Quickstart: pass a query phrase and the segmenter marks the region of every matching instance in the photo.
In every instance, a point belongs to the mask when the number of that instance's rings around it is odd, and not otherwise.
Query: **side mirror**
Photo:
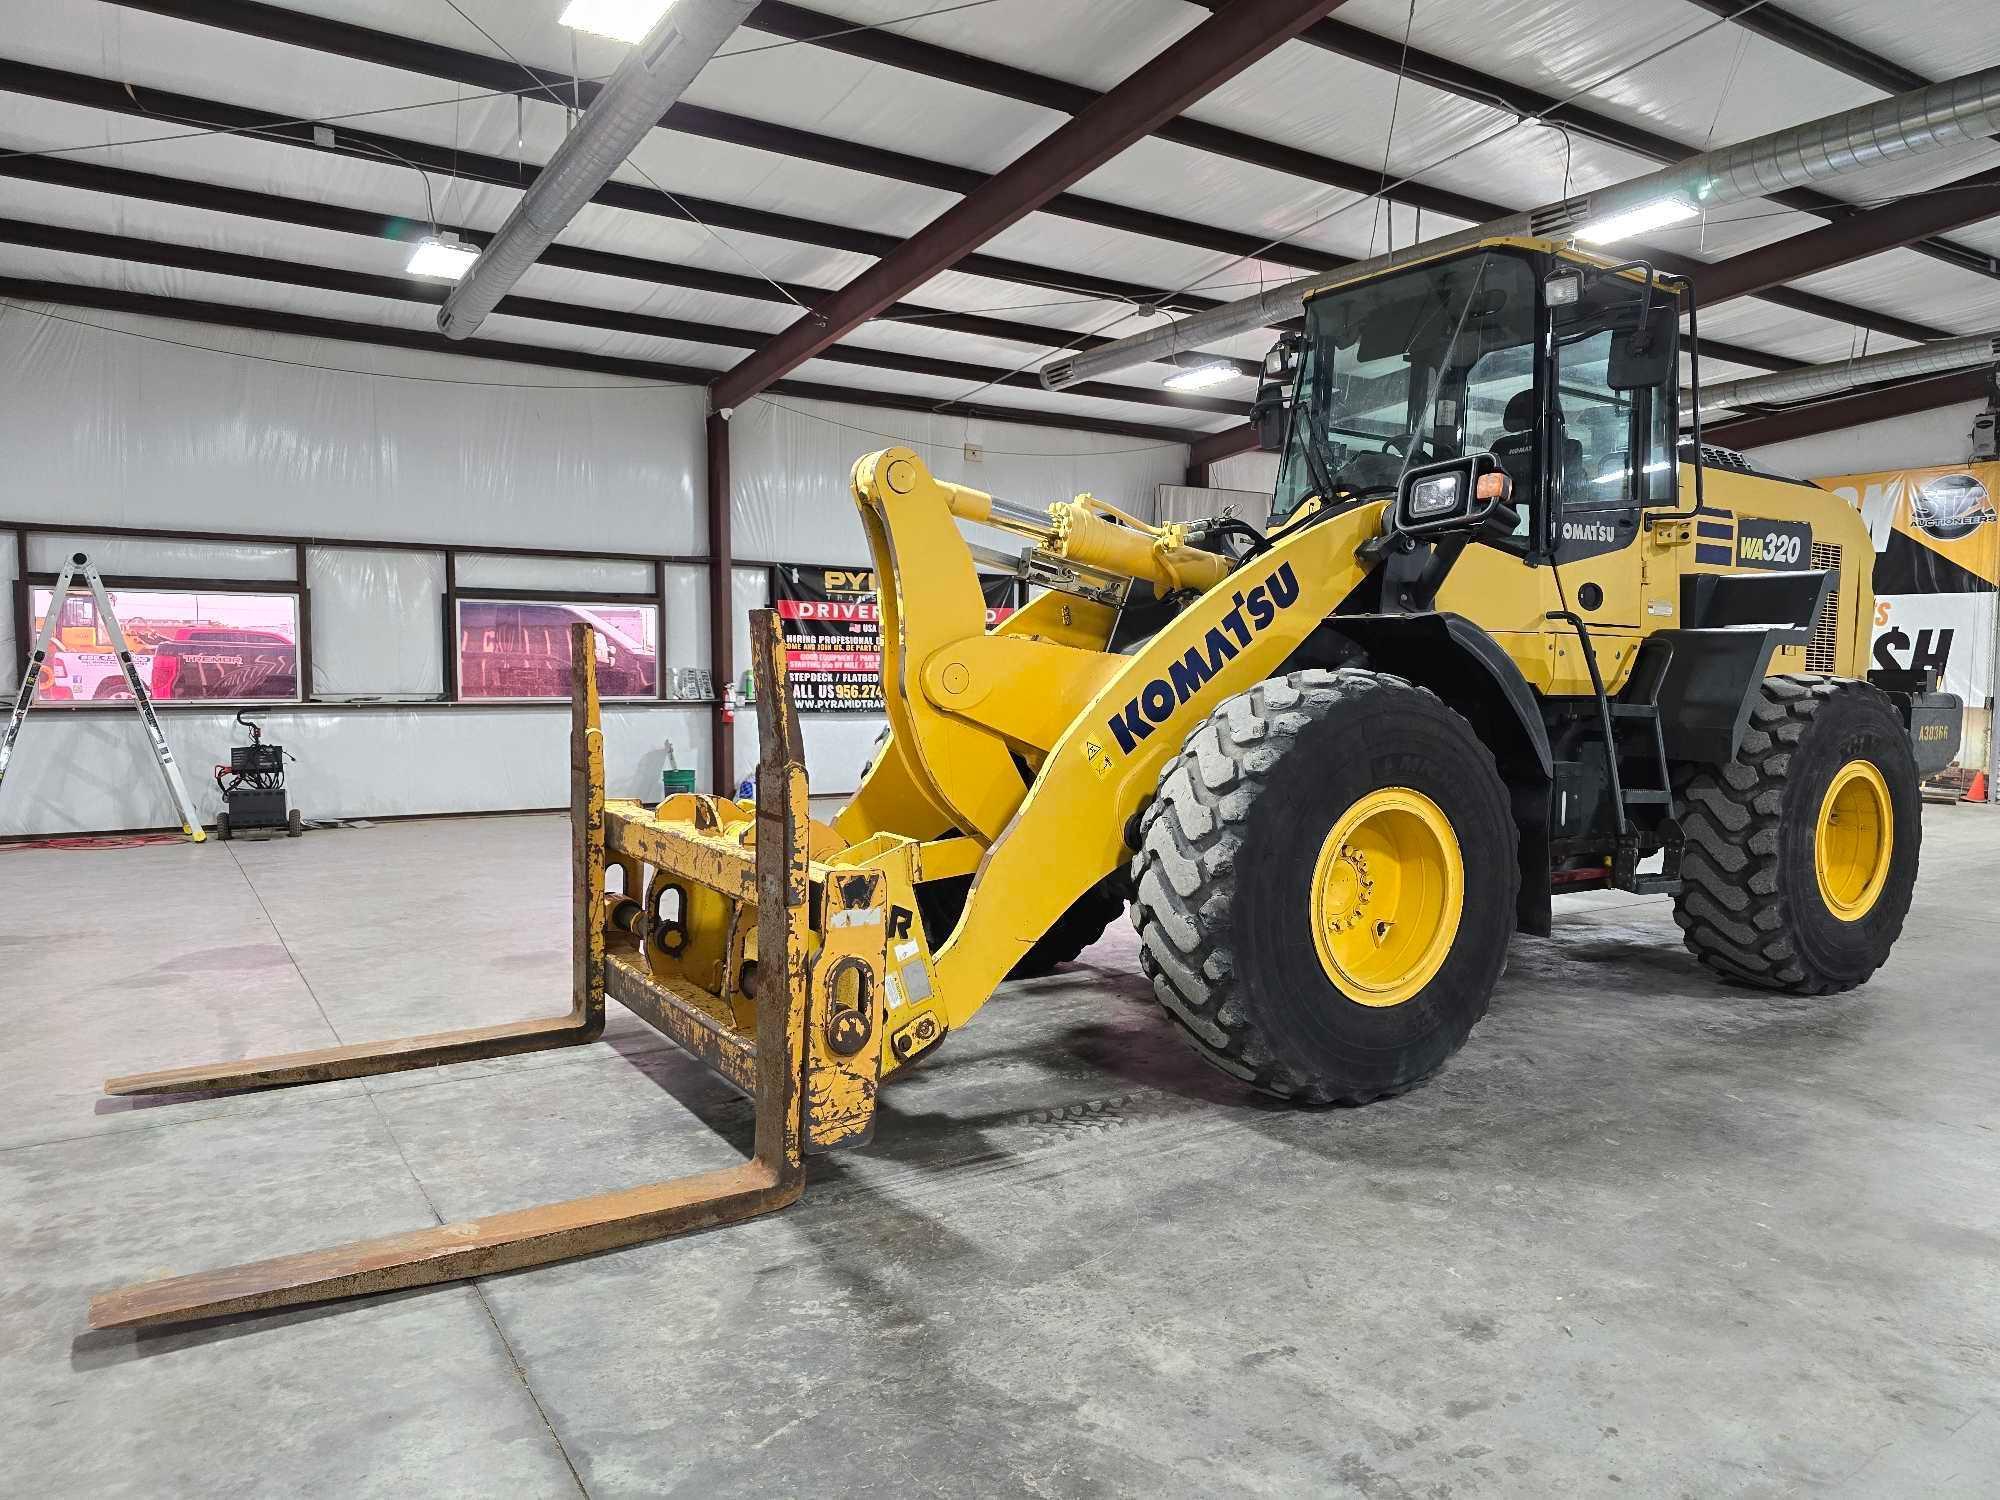
[[[1258,390],[1251,406],[1250,419],[1257,432],[1260,450],[1277,453],[1283,447],[1286,423],[1291,404],[1291,394],[1304,346],[1304,335],[1295,332],[1281,335],[1266,356],[1260,374]]]
[[[1280,397],[1267,402],[1261,399],[1252,404],[1250,420],[1255,429],[1259,448],[1262,452],[1277,453],[1283,450],[1286,423],[1290,408],[1289,398]]]
[[[1638,329],[1614,333],[1607,366],[1607,385],[1618,392],[1658,387],[1677,373],[1678,309],[1669,303],[1655,307]]]

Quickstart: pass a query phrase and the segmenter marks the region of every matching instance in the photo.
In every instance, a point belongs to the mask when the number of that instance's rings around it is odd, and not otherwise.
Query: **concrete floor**
[[[0,982],[7,1013],[0,1174],[0,1495],[1368,1495],[1993,1495],[2000,1484],[2000,1008],[1994,1005],[2000,818],[1974,807],[1929,809],[1923,887],[1896,959],[1866,990],[1822,1001],[1725,988],[1687,960],[1663,902],[1574,897],[1553,941],[1520,939],[1492,1013],[1441,1076],[1408,1096],[1360,1110],[1297,1112],[1252,1101],[1184,1048],[1136,976],[1131,932],[1119,926],[1074,970],[1007,989],[933,1063],[887,1089],[874,1147],[816,1163],[804,1203],[766,1221],[487,1281],[146,1336],[83,1331],[87,1296],[112,1285],[617,1187],[730,1160],[749,1115],[717,1082],[615,1006],[607,1044],[373,1081],[137,1108],[96,1095],[104,1074],[531,1016],[566,1004],[565,828],[552,817],[405,823],[269,843],[0,854]]]

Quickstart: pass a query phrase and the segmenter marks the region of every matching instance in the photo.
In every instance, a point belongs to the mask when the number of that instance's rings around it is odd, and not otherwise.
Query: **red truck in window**
[[[463,699],[533,699],[566,698],[570,690],[570,626],[580,620],[594,630],[599,690],[603,697],[653,697],[657,681],[657,650],[648,638],[652,612],[637,608],[587,608],[568,604],[463,599],[458,604],[459,692]]]
[[[298,697],[296,643],[277,632],[218,626],[193,626],[170,629],[152,646],[150,689],[155,699],[163,701],[209,700],[214,701],[258,700],[291,701]]]

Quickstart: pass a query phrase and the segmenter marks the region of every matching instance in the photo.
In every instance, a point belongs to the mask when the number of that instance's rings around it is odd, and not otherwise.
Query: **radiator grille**
[[[1843,550],[1838,544],[1815,542],[1811,545],[1810,566],[1816,570],[1829,570],[1832,575],[1832,584],[1825,596],[1815,619],[1811,637],[1806,648],[1806,667],[1810,672],[1832,674],[1838,669],[1838,646],[1839,590]]]

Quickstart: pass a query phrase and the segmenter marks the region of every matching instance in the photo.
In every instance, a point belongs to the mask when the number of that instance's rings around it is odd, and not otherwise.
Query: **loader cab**
[[[1323,292],[1307,303],[1304,328],[1284,357],[1297,369],[1282,426],[1281,462],[1270,525],[1282,529],[1316,496],[1322,513],[1395,494],[1413,469],[1487,453],[1512,480],[1516,517],[1511,534],[1484,538],[1531,564],[1587,556],[1631,544],[1646,507],[1674,505],[1679,311],[1675,293],[1642,268],[1607,266],[1546,243],[1508,240]]]

